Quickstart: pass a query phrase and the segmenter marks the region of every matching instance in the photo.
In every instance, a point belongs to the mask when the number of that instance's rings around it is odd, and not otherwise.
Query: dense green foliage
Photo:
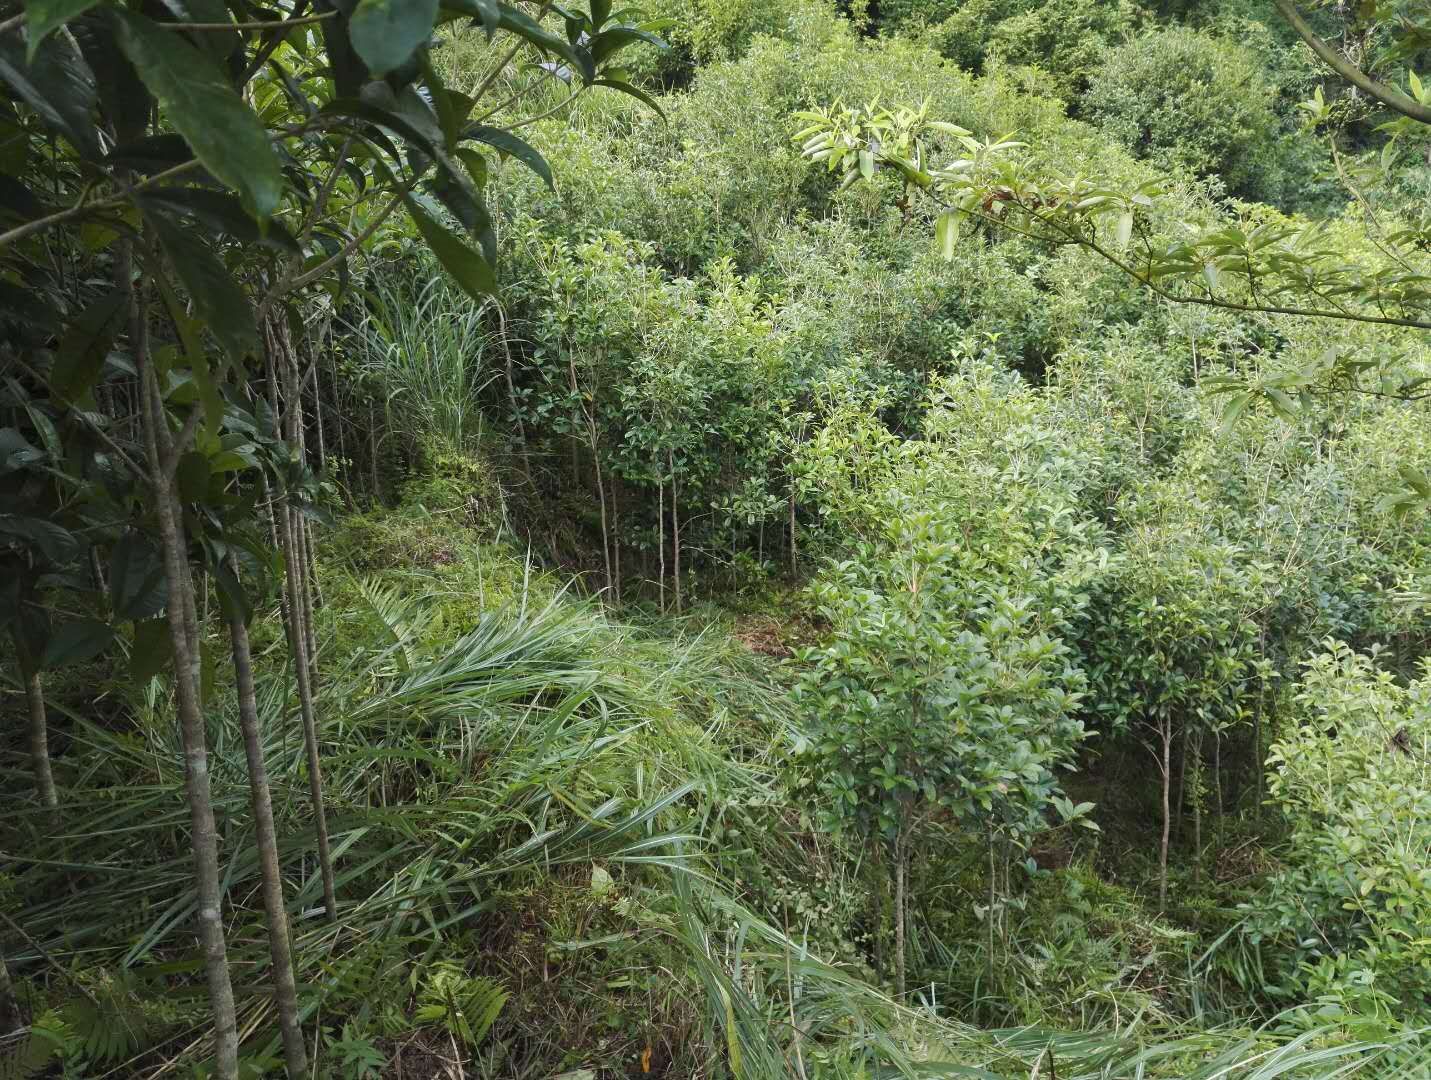
[[[0,27],[0,216],[0,712],[0,1075],[421,1077],[1057,1077],[1108,1080],[1430,1075],[1431,433],[1425,126],[1386,94],[1348,93],[1269,4],[986,0],[830,6],[813,0],[662,0],[644,10],[362,2],[328,6],[34,4]],[[1415,106],[1431,100],[1411,5],[1314,6],[1311,27]]]

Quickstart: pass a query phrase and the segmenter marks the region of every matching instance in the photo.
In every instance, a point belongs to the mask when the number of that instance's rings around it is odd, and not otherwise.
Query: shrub
[[[882,16],[892,26],[926,23],[942,54],[967,70],[980,71],[994,55],[1006,63],[1040,69],[1039,90],[1069,102],[1085,87],[1089,73],[1096,69],[1108,47],[1134,31],[1138,17],[1137,8],[1126,0],[976,0],[963,4],[942,0],[895,0],[880,7]]]
[[[1431,984],[1431,855],[1431,667],[1424,667],[1421,679],[1404,686],[1367,657],[1338,642],[1310,661],[1297,698],[1297,723],[1272,747],[1270,792],[1290,825],[1284,868],[1247,912],[1251,936],[1279,945],[1284,988],[1386,1004],[1383,994],[1397,1001],[1394,1011],[1424,1010]]]
[[[1242,47],[1181,27],[1150,33],[1113,50],[1094,78],[1081,106],[1085,117],[1116,137],[1138,155],[1166,167],[1185,169],[1199,175],[1220,177],[1230,192],[1257,198],[1268,184],[1281,151],[1280,122],[1271,105],[1275,94],[1257,55]]]

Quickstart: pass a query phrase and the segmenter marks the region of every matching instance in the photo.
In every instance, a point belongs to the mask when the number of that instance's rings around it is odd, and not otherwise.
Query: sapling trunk
[[[665,537],[664,478],[658,482],[658,539],[659,573],[659,592],[660,610],[663,616],[666,612],[666,595],[665,582],[666,576]]]
[[[0,1036],[7,1035],[24,1027],[24,1019],[4,955],[0,953]]]
[[[272,808],[270,787],[262,747],[254,684],[249,636],[241,615],[235,612],[229,620],[241,728],[248,766],[263,895],[269,937],[275,1005],[278,1016],[289,1080],[301,1080],[307,1073],[306,1051],[300,1026],[290,936]]]
[[[612,549],[614,580],[614,597],[616,604],[620,605],[622,597],[621,580],[622,582],[620,534],[619,501],[618,497],[619,485],[619,475],[613,475],[611,500],[612,526]]]
[[[879,982],[883,984],[887,975],[887,966],[885,960],[885,940],[888,923],[886,912],[889,889],[889,875],[886,863],[877,857],[871,860],[876,869],[876,915],[874,925],[874,963]],[[875,855],[878,856],[878,841],[875,840]]]
[[[309,789],[326,914],[331,922],[337,919],[335,887],[324,799],[316,715],[311,682],[311,662],[308,653],[308,635],[304,625],[304,605],[302,597],[302,573],[299,565],[293,513],[288,512],[284,534],[283,555],[288,587],[289,640],[297,686],[308,770]]]
[[[1184,726],[1181,735],[1178,759],[1178,775],[1176,793],[1172,800],[1172,806],[1177,822],[1176,831],[1181,843],[1186,841],[1184,818],[1186,802],[1186,785],[1189,756],[1189,728]]]
[[[1170,811],[1172,723],[1170,718],[1165,716],[1160,721],[1159,727],[1161,740],[1161,807],[1162,815],[1159,866],[1159,912],[1166,911],[1167,902],[1167,877],[1171,816]]]
[[[200,688],[200,651],[186,541],[170,468],[173,454],[157,381],[148,357],[146,316],[142,296],[133,301],[131,340],[145,396],[146,442],[168,594],[167,616],[172,646],[175,692],[184,760],[195,872],[198,928],[214,1022],[214,1076],[220,1080],[237,1080],[237,1022],[222,919],[222,892]]]
[[[788,504],[790,569],[792,578],[798,575],[797,557],[797,528],[795,491],[792,483]]]
[[[506,326],[505,313],[500,305],[495,305],[498,318],[500,339],[504,353],[506,386],[516,432],[526,486],[531,487],[533,482],[529,451],[525,429],[515,384],[514,365]]]
[[[907,827],[906,813],[901,810],[901,818],[895,842],[894,857],[895,880],[894,897],[894,930],[895,934],[894,951],[896,998],[903,1002],[906,986],[906,887],[908,854],[906,833]]]
[[[309,788],[325,911],[330,922],[337,920],[336,895],[324,799],[313,685],[313,634],[311,626],[311,599],[308,593],[301,517],[286,494],[281,496],[278,511],[280,540],[284,564],[288,638],[295,671],[308,770]],[[283,378],[286,402],[282,418],[282,431],[290,446],[301,449],[299,426],[301,402],[295,362],[285,320],[278,317],[269,319],[264,331],[269,352],[271,378]]]
[[[674,592],[675,607],[677,615],[682,614],[681,549],[680,529],[678,513],[678,487],[672,452],[668,450],[668,463],[671,469],[672,485],[671,511],[672,525]]]
[[[987,837],[988,855],[988,876],[986,926],[986,968],[985,972],[986,984],[983,992],[986,997],[992,993],[994,975],[996,931],[994,921],[994,915],[997,898],[997,880],[995,846],[993,831],[989,829]]]
[[[29,657],[17,632],[15,644],[24,683],[28,712],[28,740],[37,796],[41,805],[45,808],[50,821],[53,825],[57,818],[58,797],[52,771],[48,740],[47,714],[41,677],[37,667]]]
[[[1193,869],[1195,882],[1200,881],[1202,853],[1202,750],[1203,736],[1200,729],[1193,747],[1192,809],[1193,815]]]

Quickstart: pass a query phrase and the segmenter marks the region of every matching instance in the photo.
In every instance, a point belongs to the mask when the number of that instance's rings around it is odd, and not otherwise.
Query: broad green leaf
[[[595,79],[595,64],[591,55],[586,49],[574,46],[563,38],[547,30],[528,14],[506,4],[499,4],[500,22],[501,28],[518,35],[543,50],[563,57],[581,71],[584,83],[591,84]]]
[[[15,427],[0,428],[0,475],[19,469],[36,462],[45,460],[45,452],[31,444]]]
[[[160,617],[134,623],[134,634],[130,658],[130,674],[133,681],[142,684],[162,672],[172,660],[172,644],[167,619]]]
[[[543,156],[529,144],[517,136],[499,129],[483,125],[476,125],[466,131],[464,138],[479,141],[498,149],[501,153],[520,161],[540,177],[550,189],[555,190],[553,176],[549,165]]]
[[[110,581],[111,604],[116,617],[125,620],[141,620],[151,618],[164,608],[167,601],[168,589],[162,559],[156,547],[142,534],[130,530],[116,542],[111,552]]]
[[[649,107],[659,115],[663,121],[667,120],[666,115],[656,100],[644,91],[627,82],[602,78],[594,80],[593,85],[607,87],[619,91],[635,98]]]
[[[1126,248],[1131,238],[1134,224],[1134,217],[1131,211],[1126,211],[1120,215],[1115,228],[1115,243],[1120,250]]]
[[[442,7],[447,10],[469,16],[481,21],[489,43],[500,25],[500,12],[496,0],[442,0]]]
[[[440,165],[433,180],[427,186],[430,191],[480,244],[484,258],[491,264],[496,260],[496,235],[481,193],[467,179]]]
[[[146,218],[152,225],[182,284],[192,300],[199,316],[231,358],[239,360],[258,349],[258,338],[252,309],[244,293],[217,255],[193,232],[158,214],[151,214]],[[190,357],[196,364],[199,358]]]
[[[80,551],[80,543],[69,530],[51,521],[39,518],[12,514],[0,514],[0,536],[17,537],[39,552],[46,560],[54,564],[62,564],[74,558]]]
[[[958,219],[955,211],[945,211],[939,215],[936,224],[936,239],[942,258],[946,261],[952,261],[956,250],[958,238]]]
[[[0,78],[52,128],[62,135],[84,156],[97,159],[100,155],[96,124],[93,116],[97,95],[94,75],[81,55],[67,43],[52,37],[31,50],[35,62],[28,62],[25,50],[16,34],[8,32],[0,35]]]
[[[1426,473],[1421,470],[1408,465],[1403,464],[1398,467],[1399,473],[1404,482],[1419,495],[1425,498],[1431,498],[1431,480]]]
[[[199,451],[188,451],[181,456],[178,462],[175,477],[179,493],[183,500],[191,502],[202,502],[207,495],[210,476],[210,469],[207,456]]]
[[[50,390],[57,399],[69,403],[81,399],[88,393],[100,374],[114,338],[122,326],[128,311],[127,292],[114,288],[89,305],[68,327],[58,346],[51,374]]]
[[[633,43],[644,42],[664,51],[669,49],[668,43],[656,35],[638,27],[630,26],[616,26],[594,36],[587,45],[593,59],[599,65],[619,50]]]
[[[114,636],[112,628],[98,620],[85,618],[64,623],[53,632],[40,658],[40,667],[50,669],[84,662],[93,658],[107,648]]]
[[[272,214],[282,196],[284,181],[268,135],[256,114],[247,107],[211,60],[177,34],[160,29],[148,19],[115,8],[116,40],[144,83],[158,101],[165,116],[183,136],[201,162],[215,177],[240,193],[251,212],[264,219]]]
[[[476,251],[469,247],[426,211],[417,200],[409,196],[406,201],[409,212],[423,237],[442,265],[462,289],[475,299],[482,300],[496,292],[496,281],[491,265]]]
[[[225,0],[163,0],[164,5],[173,13],[176,21],[192,23],[219,24],[232,22]],[[193,39],[220,63],[242,44],[242,35],[236,30],[232,32],[207,31],[193,33]]]
[[[269,221],[263,229],[244,209],[239,199],[229,193],[201,187],[168,186],[153,188],[135,196],[142,208],[158,213],[189,217],[213,231],[226,234],[245,244],[262,244],[293,255],[299,252],[297,241],[287,229],[276,221]]]
[[[237,616],[245,625],[251,621],[253,614],[252,602],[236,576],[227,566],[220,564],[210,569],[216,585],[221,607],[226,617],[231,618]]]
[[[25,6],[26,30],[28,40],[27,59],[33,60],[43,40],[53,31],[66,22],[77,17],[97,4],[100,0],[30,0]]]
[[[1220,436],[1228,434],[1248,408],[1254,396],[1252,391],[1244,391],[1229,398],[1223,412],[1219,432]]]
[[[438,0],[360,0],[350,18],[348,28],[352,46],[374,75],[385,75],[405,63],[431,36],[438,9]]]

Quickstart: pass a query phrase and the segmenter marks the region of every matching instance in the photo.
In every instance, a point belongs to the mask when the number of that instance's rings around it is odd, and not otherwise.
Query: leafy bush
[[[1185,169],[1201,176],[1219,176],[1232,193],[1253,196],[1262,193],[1278,166],[1282,140],[1280,119],[1271,107],[1275,92],[1256,54],[1240,46],[1184,28],[1171,28],[1147,34],[1113,50],[1093,79],[1082,105],[1083,115],[1139,155],[1165,167]]]
[[[1423,667],[1422,678],[1404,686],[1371,658],[1333,642],[1326,651],[1310,660],[1296,698],[1296,720],[1272,748],[1270,792],[1290,825],[1283,867],[1247,911],[1249,933],[1276,946],[1283,991],[1328,996],[1343,1006],[1381,1013],[1426,1015],[1427,992],[1431,990],[1431,855],[1431,667]]]
[[[1138,24],[1138,8],[1127,0],[978,0],[962,4],[922,0],[900,0],[881,8],[895,23],[921,20],[929,24],[929,35],[943,53],[967,70],[984,70],[995,56],[999,62],[1038,69],[1038,91],[1068,102],[1077,98],[1109,49],[1131,34]]]

